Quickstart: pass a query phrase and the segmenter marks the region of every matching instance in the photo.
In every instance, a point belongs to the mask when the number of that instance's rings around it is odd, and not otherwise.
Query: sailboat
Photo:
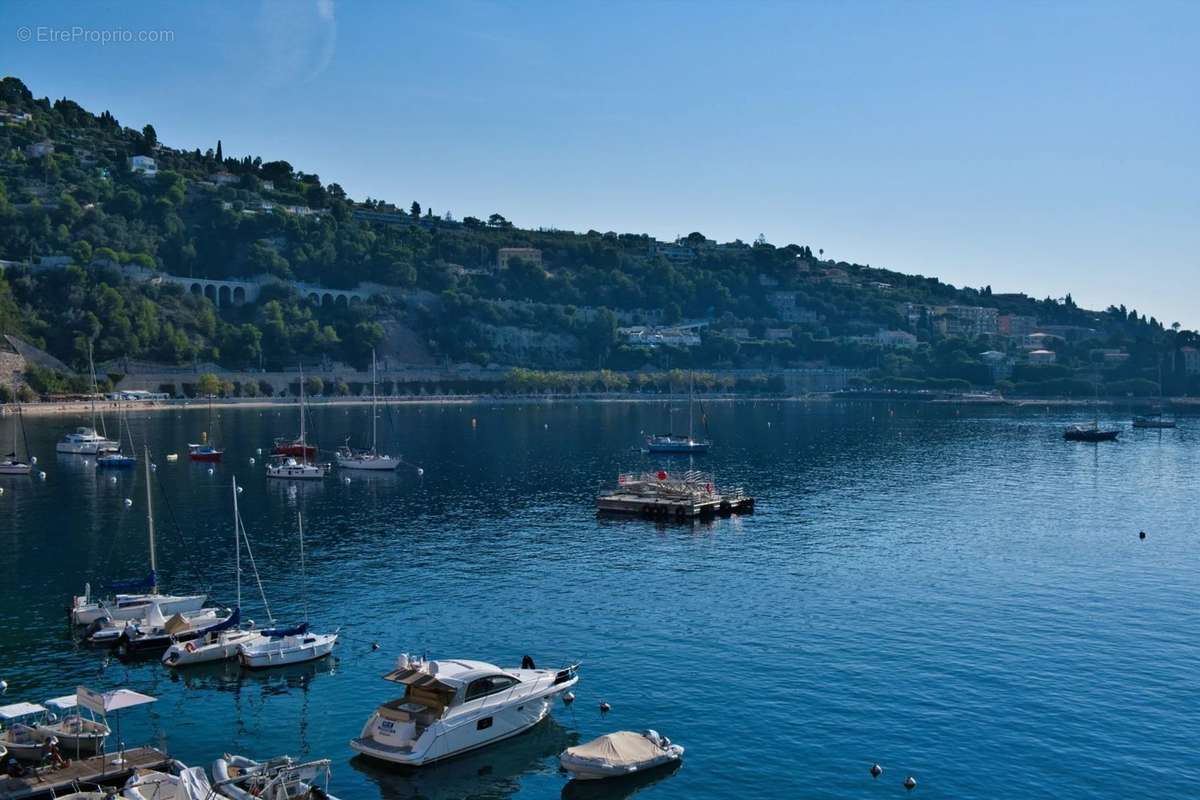
[[[108,439],[106,434],[97,433],[97,422],[96,397],[98,389],[91,346],[89,342],[89,371],[92,382],[91,405],[91,427],[79,427],[65,435],[56,445],[56,452],[70,454],[95,455],[103,450],[119,448],[119,444]],[[103,414],[100,414],[100,427],[104,428]]]
[[[212,395],[208,396],[208,413],[207,430],[202,433],[201,444],[188,443],[189,457],[192,461],[205,462],[219,462],[225,450],[214,447],[208,440],[208,431],[212,429]]]
[[[337,450],[337,463],[340,468],[364,470],[395,470],[399,465],[399,459],[386,455],[379,454],[377,450],[377,369],[374,349],[372,349],[372,404],[371,408],[372,422],[372,434],[371,447],[369,451],[355,451],[347,444]]]
[[[1063,434],[1064,440],[1071,441],[1092,442],[1111,441],[1116,440],[1120,433],[1120,429],[1102,429],[1099,424],[1098,414],[1099,392],[1099,386],[1095,385],[1096,398],[1095,415],[1091,425],[1073,425],[1066,429]]]
[[[301,413],[301,426],[300,435],[296,438],[279,437],[275,439],[271,452],[271,456],[290,456],[304,461],[315,460],[317,453],[317,448],[307,443],[305,437],[303,403]],[[301,365],[300,370],[300,387],[301,397],[303,397],[303,373]]]
[[[1177,421],[1173,419],[1167,419],[1163,417],[1163,411],[1166,404],[1163,382],[1162,362],[1160,358],[1159,365],[1159,374],[1160,396],[1157,410],[1153,415],[1139,416],[1135,417],[1131,427],[1145,429],[1172,429],[1177,427]]]
[[[136,464],[136,457],[122,452],[122,432],[128,436],[131,452],[133,448],[132,434],[128,427],[127,415],[123,407],[118,407],[118,414],[119,427],[118,432],[118,440],[115,448],[101,448],[96,459],[96,467],[101,468],[133,468]]]
[[[239,662],[246,668],[268,668],[306,662],[322,658],[330,653],[338,640],[338,632],[327,634],[316,634],[309,631],[303,527],[301,514],[297,513],[300,544],[300,559],[304,620],[300,625],[289,629],[264,630],[262,639],[254,643],[240,645],[239,650]]]
[[[694,376],[689,376],[689,421],[687,436],[677,435],[672,430],[664,434],[655,434],[648,437],[646,441],[646,448],[648,452],[662,454],[698,454],[707,453],[711,445],[709,439],[697,440],[694,435]],[[673,411],[669,418],[673,420]]]
[[[300,379],[299,401],[300,417],[300,436],[296,443],[302,455],[298,456],[273,454],[273,461],[266,466],[266,477],[299,480],[323,479],[328,471],[327,466],[310,463],[307,453],[311,450],[315,454],[315,449],[308,446],[306,440],[306,418],[303,371],[301,366],[299,371]]]
[[[12,451],[0,463],[0,475],[29,475],[31,471],[31,463],[17,459],[18,430],[24,440],[26,457],[29,458],[29,448],[23,424],[23,416],[20,405],[17,405],[17,420],[13,426],[13,438]]]
[[[109,588],[119,593],[108,599],[92,600],[90,584],[85,585],[84,595],[73,597],[71,608],[71,621],[77,625],[87,625],[102,619],[119,620],[134,620],[143,618],[155,606],[165,615],[199,610],[207,598],[206,594],[188,595],[159,594],[157,582],[157,563],[149,453],[147,447],[145,454],[146,497],[149,547],[150,573],[145,579],[112,583]]]
[[[257,643],[264,638],[262,632],[254,630],[251,622],[250,626],[231,626],[219,629],[211,629],[201,636],[191,641],[173,643],[162,656],[162,663],[169,667],[178,667],[237,658],[241,645]],[[245,535],[238,507],[238,487],[235,476],[232,481],[233,507],[235,542],[236,604],[234,613],[240,617],[242,603],[241,580],[241,540]],[[251,554],[251,561],[257,579],[258,573]],[[266,607],[265,593],[262,599]],[[246,536],[247,549],[250,542]]]

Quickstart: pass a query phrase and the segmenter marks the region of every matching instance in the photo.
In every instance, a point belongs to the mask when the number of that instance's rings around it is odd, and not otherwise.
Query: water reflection
[[[527,732],[511,739],[431,766],[415,769],[390,765],[358,755],[349,763],[378,787],[380,797],[389,800],[457,800],[464,797],[491,800],[508,797],[519,791],[522,778],[532,775],[547,776],[557,771],[557,756],[561,751],[578,743],[578,733],[566,729],[552,717],[547,718]]]
[[[572,779],[563,788],[561,795],[562,800],[621,800],[631,797],[644,790],[675,774],[682,766],[681,761],[675,761],[647,771],[629,776],[599,780],[580,781]]]

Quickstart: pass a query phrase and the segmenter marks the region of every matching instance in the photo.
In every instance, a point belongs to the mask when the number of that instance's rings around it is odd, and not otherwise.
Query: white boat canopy
[[[25,702],[21,702],[0,707],[0,720],[9,721],[23,717],[41,713],[45,713],[46,709],[42,705]]]
[[[44,703],[45,707],[57,712],[65,712],[78,706],[78,700],[77,695],[73,694],[47,700]]]
[[[79,704],[95,712],[103,715],[112,712],[149,703],[156,702],[157,698],[128,689],[119,689],[102,693],[83,687],[77,687],[77,696]]]

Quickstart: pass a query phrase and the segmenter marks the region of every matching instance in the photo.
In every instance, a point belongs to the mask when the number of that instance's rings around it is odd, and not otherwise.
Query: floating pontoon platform
[[[754,511],[754,499],[746,495],[740,487],[729,489],[718,488],[714,483],[711,475],[695,471],[674,475],[661,471],[653,473],[619,475],[616,489],[601,493],[596,499],[599,513],[634,515],[648,518],[685,520],[750,513]]]
[[[88,758],[70,761],[67,766],[58,769],[47,767],[38,770],[38,774],[19,778],[0,773],[0,798],[7,800],[37,800],[59,796],[77,791],[95,790],[99,786],[122,786],[136,769],[164,769],[169,763],[169,757],[163,752],[151,747],[141,747],[124,750],[122,762],[119,753],[109,753]]]

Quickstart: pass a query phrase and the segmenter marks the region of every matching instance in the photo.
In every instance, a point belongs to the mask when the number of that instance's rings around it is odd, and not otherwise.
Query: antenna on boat
[[[232,488],[234,513],[235,543],[235,567],[237,608],[240,609],[241,603],[240,541],[238,499],[237,500],[238,489],[236,479],[236,475],[232,479]]]
[[[148,529],[150,561],[152,581],[151,592],[157,595],[157,568],[155,534],[152,504],[152,494],[149,446],[145,446],[144,451]]]
[[[304,622],[308,623],[308,609],[306,585],[306,577],[303,526],[302,523],[302,513],[298,511],[297,514],[300,544],[301,579],[302,587],[302,597],[304,618]]]

